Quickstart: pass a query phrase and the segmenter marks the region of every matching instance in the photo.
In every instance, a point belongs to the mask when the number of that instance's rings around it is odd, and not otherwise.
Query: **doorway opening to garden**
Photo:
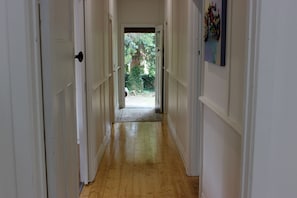
[[[156,86],[155,88],[156,70],[156,39],[155,28],[125,28],[124,39],[124,54],[125,76],[125,104],[126,108],[155,108],[155,100],[156,92],[155,94]]]
[[[162,71],[163,65],[159,54],[164,51],[160,49],[161,44],[160,35],[157,27],[136,27],[132,28],[125,27],[123,34],[123,46],[124,78],[124,82],[123,87],[125,90],[124,108],[120,110],[117,121],[160,121],[162,117],[160,109],[162,94]]]

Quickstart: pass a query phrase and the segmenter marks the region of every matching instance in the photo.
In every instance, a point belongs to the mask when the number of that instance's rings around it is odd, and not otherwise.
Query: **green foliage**
[[[155,78],[154,76],[146,75],[142,75],[143,85],[144,86],[144,90],[149,91],[154,91],[154,84]]]
[[[150,77],[155,75],[155,62],[156,54],[155,47],[156,49],[155,33],[126,33],[125,35],[124,42],[125,48],[124,46],[125,63],[126,67],[132,63],[133,57],[139,60],[140,62],[140,66],[144,67],[143,63],[144,65],[145,63],[148,67]]]
[[[143,92],[143,81],[141,77],[141,70],[139,66],[136,66],[132,68],[129,76],[128,77],[126,85],[130,91],[133,90],[137,91],[139,93]]]
[[[126,81],[126,87],[130,90],[134,90],[138,92],[142,92],[144,88],[143,76],[146,76],[144,80],[145,80],[145,88],[147,89],[154,90],[154,84],[156,65],[155,66],[156,52],[156,42],[155,33],[126,33],[124,39],[124,45],[125,65],[127,78]],[[146,66],[148,74],[143,71]],[[132,69],[129,74],[129,68]]]

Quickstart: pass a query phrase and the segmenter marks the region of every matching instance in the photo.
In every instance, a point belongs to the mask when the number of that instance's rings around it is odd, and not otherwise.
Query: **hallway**
[[[95,180],[92,184],[85,186],[79,198],[110,198],[125,197],[129,198],[138,197],[184,197],[189,198],[198,196],[198,177],[186,177],[184,166],[175,145],[170,136],[168,130],[167,125],[160,122],[127,122],[114,124],[109,145],[107,147]]]

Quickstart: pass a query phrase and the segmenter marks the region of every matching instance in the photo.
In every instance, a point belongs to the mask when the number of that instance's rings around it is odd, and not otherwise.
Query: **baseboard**
[[[169,115],[167,115],[167,123],[169,130],[170,134],[174,140],[175,142],[176,138],[176,131],[174,127],[171,119]]]
[[[94,167],[96,167],[95,170],[96,168],[96,173],[92,175],[94,176],[92,177],[90,177],[90,181],[89,182],[95,181],[94,180],[100,164],[102,160],[105,150],[110,140],[110,137],[111,131],[107,131],[109,132],[106,132],[106,136],[105,136],[102,144],[101,144],[99,149],[94,160]]]
[[[183,162],[183,164],[186,170],[187,173],[188,171],[187,164],[185,158],[184,150],[182,144],[176,134],[176,130],[170,117],[170,116],[167,115],[167,122],[169,129],[170,134],[174,141],[176,145],[180,156]]]

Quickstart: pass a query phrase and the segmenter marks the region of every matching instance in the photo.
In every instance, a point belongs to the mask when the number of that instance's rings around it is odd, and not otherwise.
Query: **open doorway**
[[[146,31],[141,31],[131,30],[127,28],[124,34],[124,55],[125,77],[125,104],[126,108],[136,107],[151,108],[155,108],[155,89],[156,67],[156,42],[155,29],[153,28],[146,29]]]
[[[121,110],[117,116],[117,121],[159,121],[163,117],[155,112],[161,113],[160,109],[160,105],[162,97],[162,76],[163,72],[162,71],[163,67],[162,65],[163,59],[160,55],[161,50],[159,47],[162,40],[160,39],[161,35],[159,29],[154,27],[125,27],[123,30],[123,51],[124,79],[121,87],[124,89],[124,109]],[[132,115],[137,115],[136,117]]]

